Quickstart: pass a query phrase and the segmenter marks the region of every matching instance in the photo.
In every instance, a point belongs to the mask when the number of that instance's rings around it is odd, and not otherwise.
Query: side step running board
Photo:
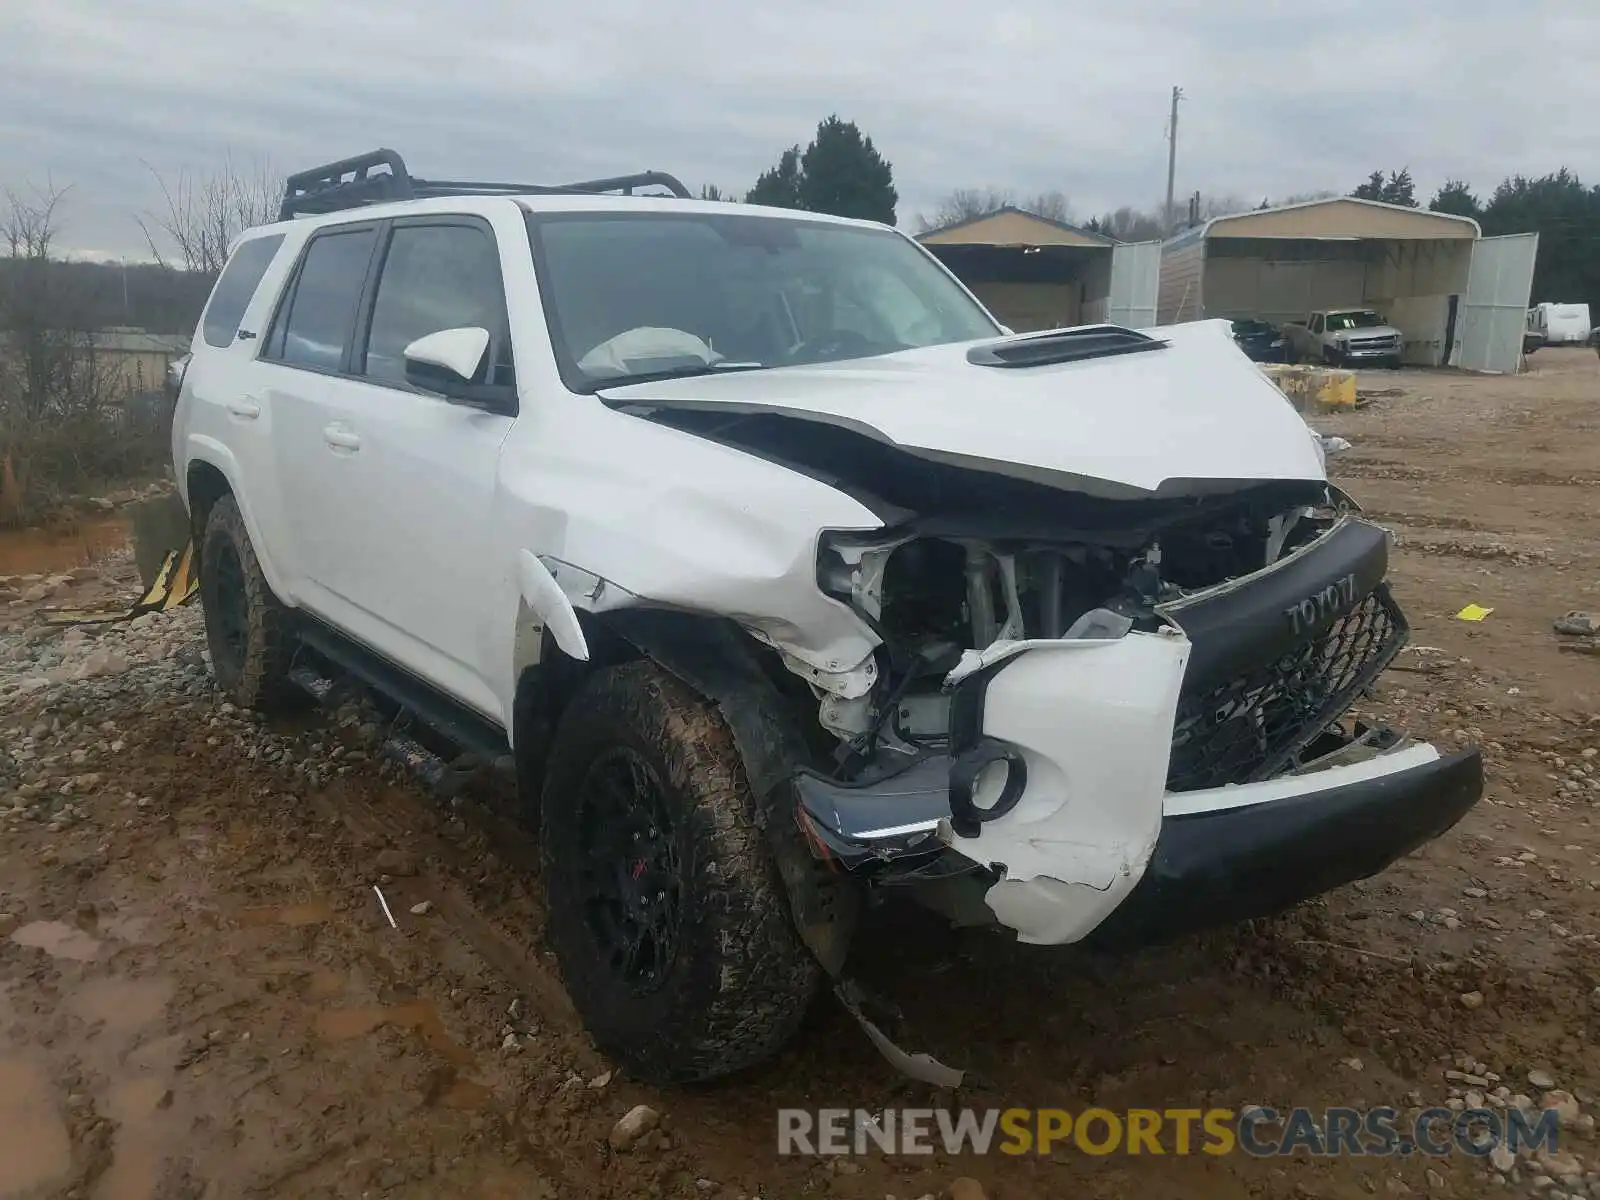
[[[508,737],[496,724],[435,691],[407,672],[314,621],[306,620],[296,632],[301,642],[338,668],[363,682],[421,720],[453,744],[492,763],[510,753]]]
[[[477,776],[483,760],[470,752],[466,757],[470,767],[449,762],[401,729],[391,728],[377,750],[378,756],[404,768],[437,793],[447,797],[457,794],[463,786]],[[290,681],[313,698],[322,707],[333,708],[343,699],[346,689],[339,681],[333,680],[305,665],[294,667],[289,674]],[[489,765],[504,772],[514,770],[509,755],[501,755],[489,760]]]

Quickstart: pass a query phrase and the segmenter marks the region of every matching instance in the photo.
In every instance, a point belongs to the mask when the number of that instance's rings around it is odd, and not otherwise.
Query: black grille
[[[1187,791],[1262,780],[1279,773],[1301,750],[1332,724],[1386,666],[1406,641],[1406,621],[1384,585],[1380,587],[1323,633],[1276,661],[1248,671],[1211,690],[1180,697],[1168,776],[1168,790]]]

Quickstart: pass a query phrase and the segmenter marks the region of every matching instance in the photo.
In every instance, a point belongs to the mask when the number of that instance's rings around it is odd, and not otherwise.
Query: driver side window
[[[1310,327],[1311,332],[1315,333],[1319,333],[1323,332],[1323,318],[1320,314],[1312,317]]]
[[[489,330],[490,344],[477,383],[513,384],[508,322],[495,242],[488,230],[469,223],[397,224],[392,233],[375,294],[362,374],[375,383],[393,386],[406,384],[404,348],[418,338],[447,328],[478,327]]]

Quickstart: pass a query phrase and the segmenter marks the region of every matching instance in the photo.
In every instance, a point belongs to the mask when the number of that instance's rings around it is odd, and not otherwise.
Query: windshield
[[[863,358],[911,348],[994,337],[1000,329],[924,252],[893,231],[739,213],[608,213],[529,214],[533,251],[558,363],[568,386],[580,391],[647,379]]]
[[[1329,313],[1326,319],[1326,324],[1329,331],[1380,327],[1387,323],[1379,313],[1369,310],[1336,313]]]

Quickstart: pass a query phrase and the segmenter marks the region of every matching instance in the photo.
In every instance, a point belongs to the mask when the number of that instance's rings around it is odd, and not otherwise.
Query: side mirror
[[[508,385],[494,385],[475,382],[490,344],[490,331],[480,327],[461,327],[442,330],[417,338],[403,349],[406,379],[420,388],[440,394],[452,402],[504,415],[516,415],[517,403],[515,388]]]
[[[471,382],[481,365],[490,340],[489,331],[479,327],[463,327],[441,330],[424,336],[408,344],[403,351],[408,378],[414,372],[420,377],[417,381],[438,378],[441,371],[453,376],[461,382]]]

